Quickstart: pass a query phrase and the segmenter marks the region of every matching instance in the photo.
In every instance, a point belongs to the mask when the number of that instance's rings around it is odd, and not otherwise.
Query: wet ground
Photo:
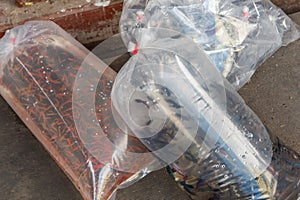
[[[0,200],[80,200],[81,196],[76,190],[68,179],[40,144],[9,107],[4,100],[0,97],[0,118],[1,122],[0,131]],[[264,63],[255,74],[249,83],[239,91],[247,103],[256,113],[261,119],[267,127],[285,143],[300,153],[300,141],[299,137],[300,131],[300,40],[295,42],[287,47],[283,47],[273,56]],[[139,182],[125,189],[118,191],[117,196],[117,200],[172,200],[177,199],[184,200],[189,199],[176,185],[167,174],[165,170],[160,170],[149,175]],[[291,16],[300,25],[300,13]]]

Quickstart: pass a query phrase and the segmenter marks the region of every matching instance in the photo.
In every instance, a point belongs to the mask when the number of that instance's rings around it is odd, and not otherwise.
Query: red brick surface
[[[73,12],[67,15],[61,16],[57,16],[56,14],[43,17],[43,19],[51,18],[55,22],[70,33],[77,39],[83,43],[88,43],[98,41],[109,37],[118,32],[119,28],[119,19],[121,14],[122,8],[122,3],[116,3],[104,8],[102,7],[95,7],[94,9],[90,9],[83,12]]]
[[[11,4],[11,9],[0,6],[0,37],[2,37],[6,30],[30,20],[52,20],[71,34],[81,42],[85,44],[105,39],[118,32],[119,22],[123,5],[121,0],[113,0],[109,6],[105,7],[99,7],[95,6],[91,3],[87,3],[79,5],[74,2],[74,6],[67,6],[62,3],[61,7],[57,9],[50,9],[52,4],[48,2],[38,3],[40,5],[36,5],[20,8],[14,8]],[[44,14],[39,15],[39,8],[43,9]],[[49,8],[50,12],[44,12]],[[26,10],[30,14],[26,15]],[[77,1],[81,3],[86,1]],[[37,8],[36,12],[33,8]]]

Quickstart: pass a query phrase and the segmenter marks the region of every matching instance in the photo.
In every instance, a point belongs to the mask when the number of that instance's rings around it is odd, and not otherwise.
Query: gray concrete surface
[[[0,200],[80,200],[81,198],[79,194],[68,179],[58,167],[48,154],[3,100],[4,99],[0,98],[0,122],[1,120],[0,132]],[[255,74],[251,81],[245,87],[240,90],[240,93],[248,104],[257,114],[269,129],[291,147],[300,153],[300,140],[299,140],[300,128],[300,39],[287,47],[281,48],[278,52],[264,63]],[[118,191],[116,200],[172,200],[176,199],[183,200],[189,199],[182,191],[178,189],[168,176],[164,169],[151,174],[139,182],[125,189]],[[300,25],[300,13],[291,16]]]

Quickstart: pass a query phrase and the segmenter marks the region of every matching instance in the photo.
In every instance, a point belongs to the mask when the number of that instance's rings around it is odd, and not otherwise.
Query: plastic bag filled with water
[[[123,12],[120,23],[121,30],[125,44],[128,46],[129,51],[133,51],[135,46],[140,44],[139,37],[141,28],[165,28],[177,31],[191,38],[212,60],[215,65],[236,89],[241,88],[251,77],[259,65],[261,64],[283,45],[286,45],[299,38],[299,33],[297,27],[285,13],[268,0],[175,0],[171,1],[167,0],[147,0],[132,1],[125,1]]]
[[[299,185],[300,175],[298,154],[282,145],[277,139],[273,138],[259,119],[217,69],[204,51],[199,48],[191,39],[177,32],[164,29],[143,29],[140,40],[140,47],[138,53],[130,59],[117,76],[112,93],[113,106],[122,118],[118,123],[122,127],[129,127],[133,134],[141,140],[153,153],[167,164],[171,165],[176,170],[170,172],[189,194],[196,199],[297,199],[300,190]]]

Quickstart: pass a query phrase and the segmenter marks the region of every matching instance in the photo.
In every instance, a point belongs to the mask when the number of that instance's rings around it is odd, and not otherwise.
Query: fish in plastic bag
[[[188,37],[207,53],[215,65],[236,89],[241,88],[251,77],[257,68],[262,63],[283,45],[286,45],[300,37],[298,28],[284,12],[273,4],[268,0],[260,0],[256,1],[250,0],[181,0],[170,1],[166,0],[156,0],[144,1],[146,0],[133,1],[127,0],[125,3],[120,23],[120,27],[124,41],[130,51],[132,51],[132,46],[140,46],[140,33],[142,28],[164,28],[174,30],[186,35]]]
[[[174,169],[169,168],[169,172],[194,199],[288,199],[292,200],[297,199],[300,193],[300,161],[297,153],[283,145],[277,138],[272,136],[267,129],[230,84],[217,69],[204,51],[198,48],[197,44],[188,37],[175,31],[160,29],[142,29],[140,48],[137,54],[131,57],[118,74],[113,87],[112,96],[113,106],[121,116],[119,124],[125,123],[150,151]]]
[[[57,25],[49,21],[32,21],[8,31],[0,42],[0,93],[35,136],[39,140],[81,193],[83,198],[88,200],[113,199],[116,189],[127,186],[145,176],[155,163],[159,165],[160,161],[135,137],[119,128],[114,119],[118,117],[117,113],[112,114],[110,95],[116,73]]]

